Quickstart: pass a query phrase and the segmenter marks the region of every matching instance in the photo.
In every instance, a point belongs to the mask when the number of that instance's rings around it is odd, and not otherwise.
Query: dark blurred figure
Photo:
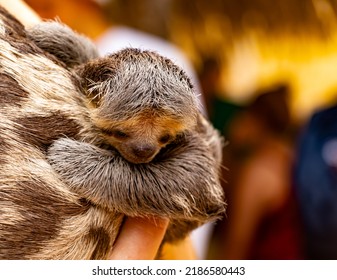
[[[293,161],[293,149],[286,136],[290,125],[290,115],[288,105],[289,88],[281,85],[258,96],[247,108],[237,115],[231,124],[228,137],[229,144],[225,149],[229,157],[225,161],[225,165],[228,164],[229,170],[224,177],[228,179],[228,183],[224,185],[228,200],[228,218],[216,224],[211,241],[208,259],[302,259],[301,249],[299,219],[294,197],[291,186],[291,173]]]
[[[294,177],[296,194],[299,200],[301,213],[304,225],[306,257],[309,259],[337,259],[337,104],[332,107],[322,110],[314,114],[304,129],[299,141],[298,146],[297,161],[295,167],[295,175]]]

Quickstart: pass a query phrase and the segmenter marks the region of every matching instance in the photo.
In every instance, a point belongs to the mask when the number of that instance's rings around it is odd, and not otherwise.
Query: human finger
[[[134,218],[128,217],[124,223],[113,249],[109,259],[120,260],[150,260],[155,258],[164,236],[169,222],[167,219],[157,218],[152,217],[150,218],[132,217]]]

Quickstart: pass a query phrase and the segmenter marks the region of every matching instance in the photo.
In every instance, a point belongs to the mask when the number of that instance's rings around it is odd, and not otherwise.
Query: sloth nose
[[[139,145],[133,148],[133,154],[140,158],[148,158],[152,156],[154,154],[156,150],[155,146],[149,144],[145,144],[143,145]]]

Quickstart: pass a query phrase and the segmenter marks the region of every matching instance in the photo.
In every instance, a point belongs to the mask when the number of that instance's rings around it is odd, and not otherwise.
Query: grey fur
[[[93,145],[68,139],[62,139],[55,141],[49,149],[48,160],[53,167],[67,183],[71,190],[93,202],[115,211],[122,212],[129,216],[144,216],[156,214],[160,216],[176,219],[188,219],[203,222],[217,218],[223,210],[222,192],[218,189],[219,184],[217,170],[219,163],[215,161],[205,135],[191,134],[168,146],[151,162],[147,164],[133,164],[128,162],[115,151],[101,149]]]
[[[192,122],[195,122],[198,109],[198,100],[190,81],[182,69],[178,68],[173,62],[165,58],[154,52],[134,49],[126,49],[100,59],[89,64],[83,65],[78,71],[80,76],[87,81],[86,90],[90,92],[94,98],[98,97],[100,100],[100,111],[101,117],[122,120],[128,119],[148,108],[157,110],[161,110],[166,114],[183,119],[188,123],[192,117]],[[101,76],[97,76],[93,71],[98,65],[102,67],[99,73],[104,71],[104,80]]]
[[[142,114],[142,110],[134,114],[106,115],[106,104],[113,105],[114,101],[109,96],[114,88],[113,84],[102,87],[107,89],[102,92],[101,87],[116,69],[125,62],[122,55],[115,55],[115,62],[110,70],[102,66],[101,62],[111,65],[111,57],[91,60],[83,65],[77,57],[74,67],[65,61],[57,62],[40,48],[26,36],[23,26],[0,7],[0,97],[7,93],[7,99],[0,98],[0,147],[2,151],[0,158],[0,259],[105,259],[112,248],[124,215],[138,216],[157,215],[172,218],[165,240],[171,242],[178,240],[194,228],[205,222],[219,218],[224,210],[223,193],[220,185],[218,172],[221,156],[221,137],[193,107],[189,117],[183,109],[175,115],[173,108],[162,107],[161,102],[150,104],[150,117],[157,109],[161,116],[179,122],[188,116],[188,124],[184,126],[180,134],[160,147],[149,163],[136,164],[124,159],[121,151],[123,144],[116,148],[97,125],[103,116],[108,116],[108,123],[121,123]],[[183,80],[178,87],[192,99],[176,105],[196,104],[188,78],[167,60],[169,68],[165,69],[165,59],[146,52],[139,55],[158,58],[162,72],[155,89],[163,89],[159,83],[166,73],[171,73],[177,81]],[[128,139],[140,144],[146,134],[137,132]],[[70,42],[61,40],[63,30],[56,38],[60,44]],[[176,84],[172,86],[164,80],[164,84],[170,88],[177,88]],[[147,69],[152,68],[150,60],[146,65]],[[161,135],[154,128],[151,134]],[[151,136],[152,144],[158,139]],[[125,50],[129,54],[138,50]],[[68,54],[73,52],[71,44]]]
[[[207,134],[201,134],[193,133],[166,147],[150,164],[131,164],[114,151],[103,150],[93,145],[67,139],[62,139],[55,141],[48,151],[48,160],[53,167],[73,192],[77,193],[96,204],[101,205],[113,211],[121,212],[128,216],[144,216],[155,215],[168,218],[174,223],[180,223],[179,227],[171,225],[164,240],[172,242],[184,238],[193,229],[207,222],[216,220],[223,214],[224,208],[223,194],[219,186],[220,185],[218,172],[221,161],[216,161],[220,156],[214,157],[212,153],[217,153],[212,139],[220,139],[216,131],[207,126]],[[220,144],[217,140],[216,145]]]
[[[49,53],[54,55],[61,61],[65,63],[68,68],[72,68],[77,65],[79,65],[99,56],[95,45],[86,37],[76,33],[66,25],[56,21],[45,21],[27,28],[27,36],[41,48]]]

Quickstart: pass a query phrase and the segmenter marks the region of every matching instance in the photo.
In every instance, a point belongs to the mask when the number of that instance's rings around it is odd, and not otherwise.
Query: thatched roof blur
[[[337,0],[225,0],[210,0],[212,1],[198,0],[189,1],[183,0],[110,0],[108,11],[113,19],[118,22],[128,23],[130,25],[163,36],[167,36],[167,27],[172,19],[177,16],[181,16],[185,21],[189,21],[191,25],[197,24],[210,16],[216,20],[229,22],[233,31],[238,32],[244,31],[247,28],[257,27],[262,28],[267,32],[292,32],[296,33],[310,30],[318,35],[324,36],[326,32],[326,21],[337,14]]]
[[[173,1],[176,5],[176,9],[180,9],[180,13],[192,18],[201,17],[205,14],[211,13],[213,16],[225,18],[230,21],[233,29],[240,32],[247,28],[256,27],[262,28],[267,32],[297,32],[307,31],[308,29],[324,36],[325,30],[325,20],[324,16],[336,15],[337,7],[337,1],[333,0],[272,0],[218,0],[206,1],[202,0],[188,1],[179,1]]]
[[[191,1],[181,0],[110,0],[106,10],[112,20],[116,23],[122,23],[165,38],[174,42],[189,52],[191,57],[217,57],[220,48],[224,52],[239,37],[252,31],[272,37],[279,36],[314,36],[320,39],[327,39],[336,26],[337,0],[216,0],[195,0]]]

